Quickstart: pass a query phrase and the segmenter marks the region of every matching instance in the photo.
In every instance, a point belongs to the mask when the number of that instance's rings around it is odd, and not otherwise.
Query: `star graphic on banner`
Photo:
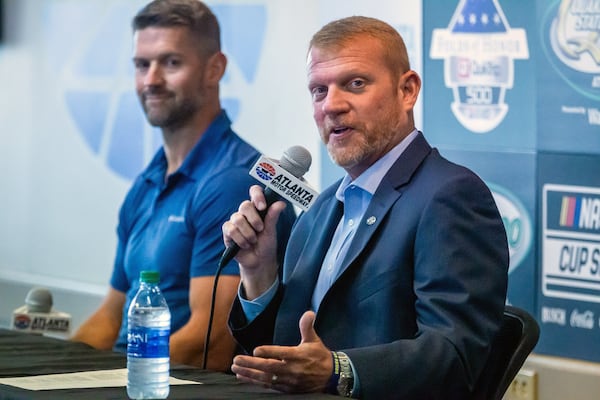
[[[471,25],[475,25],[477,22],[477,16],[473,13],[469,15],[469,21]]]

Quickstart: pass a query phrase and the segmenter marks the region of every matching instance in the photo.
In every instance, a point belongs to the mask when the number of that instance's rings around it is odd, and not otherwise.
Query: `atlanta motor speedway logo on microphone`
[[[29,328],[31,324],[31,320],[28,316],[24,315],[16,315],[13,320],[13,327],[17,330],[25,330]]]
[[[310,208],[318,196],[317,191],[311,187],[304,181],[298,178],[280,166],[273,160],[266,157],[262,156],[250,171],[250,175],[264,184],[284,199],[306,211]]]
[[[274,167],[271,163],[267,162],[261,162],[256,166],[255,171],[258,176],[265,181],[269,181],[275,177],[276,173],[276,171]]]
[[[36,333],[68,333],[70,330],[71,320],[71,316],[66,313],[58,311],[52,311],[48,313],[38,313],[29,311],[26,305],[18,308],[13,311],[12,326],[14,330]]]

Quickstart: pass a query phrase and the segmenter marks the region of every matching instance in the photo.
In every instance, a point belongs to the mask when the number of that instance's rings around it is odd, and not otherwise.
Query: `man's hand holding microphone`
[[[287,150],[278,165],[291,175],[278,180],[288,182],[285,190],[281,185],[264,189],[259,185],[252,186],[250,190],[250,199],[242,203],[239,208],[223,226],[223,236],[227,249],[223,257],[235,257],[239,264],[244,299],[249,300],[255,299],[272,287],[278,278],[277,243],[276,223],[279,216],[286,206],[284,199],[288,200],[306,210],[305,204],[299,204],[293,201],[299,196],[292,196],[312,189],[307,186],[299,189],[299,184],[293,177],[300,179],[309,168],[311,162],[310,153],[298,145]],[[316,333],[313,326],[315,315],[314,311],[307,311],[298,323],[302,339],[298,346],[280,346],[270,345],[257,347],[252,356],[240,355],[235,357],[231,369],[241,381],[257,383],[286,392],[297,392],[320,391],[325,389],[333,368],[331,352],[322,342]],[[311,205],[317,197],[313,195],[303,197]],[[266,176],[271,175],[269,166],[262,165],[266,170]],[[260,160],[255,167],[260,168]]]

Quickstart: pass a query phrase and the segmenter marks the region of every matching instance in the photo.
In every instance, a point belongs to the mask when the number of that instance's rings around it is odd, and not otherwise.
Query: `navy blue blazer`
[[[360,397],[378,399],[467,399],[485,363],[491,343],[501,324],[506,295],[509,258],[506,236],[502,221],[490,191],[480,178],[469,170],[446,160],[419,134],[394,164],[379,186],[359,226],[343,264],[343,271],[324,297],[316,315],[315,330],[329,349],[347,352],[360,382]],[[229,323],[236,340],[250,355],[254,347],[264,344],[296,345],[300,343],[298,323],[302,314],[311,308],[311,299],[321,265],[344,208],[334,195],[339,182],[324,191],[310,210],[299,217],[289,240],[283,267],[283,281],[276,296],[264,312],[248,325],[237,298],[232,308]]]

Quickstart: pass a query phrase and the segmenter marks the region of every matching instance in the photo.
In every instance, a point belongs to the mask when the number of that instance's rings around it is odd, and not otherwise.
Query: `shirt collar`
[[[418,134],[418,130],[415,129],[387,153],[372,165],[353,181],[348,174],[345,175],[336,192],[336,198],[340,201],[344,202],[344,190],[352,184],[357,186],[373,195],[384,177],[395,162],[406,149]]]
[[[175,173],[184,175],[192,179],[196,179],[195,174],[203,171],[199,166],[207,159],[211,159],[211,155],[223,140],[224,136],[229,132],[231,122],[225,110],[222,110],[220,114],[214,119],[186,157],[180,167]],[[163,183],[167,167],[167,162],[163,146],[161,146],[146,169],[142,174],[144,178],[160,185]]]

